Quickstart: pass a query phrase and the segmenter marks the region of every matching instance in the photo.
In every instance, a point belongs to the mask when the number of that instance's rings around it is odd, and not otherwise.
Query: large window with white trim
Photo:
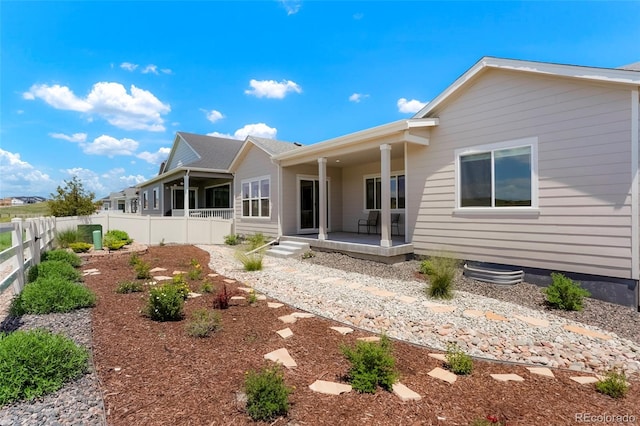
[[[231,208],[230,195],[231,191],[230,188],[230,184],[224,184],[220,185],[209,187],[205,189],[205,208]]]
[[[364,184],[365,188],[365,209],[370,210],[377,209],[381,209],[381,198],[382,186],[381,177],[377,176],[366,176]],[[390,177],[390,201],[391,209],[405,209],[405,175],[397,173]]]
[[[525,140],[513,141],[456,151],[456,161],[458,172],[458,196],[457,203],[459,208],[500,208],[523,207],[537,207],[537,189],[536,152],[537,142],[534,137]]]
[[[262,177],[254,179],[242,181],[242,217],[270,217],[270,177]]]

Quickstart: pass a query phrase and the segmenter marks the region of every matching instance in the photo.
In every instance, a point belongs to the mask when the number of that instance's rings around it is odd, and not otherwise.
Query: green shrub
[[[81,258],[74,253],[63,250],[58,249],[49,251],[43,253],[41,259],[43,261],[51,260],[64,261],[68,263],[74,267],[79,267],[81,264]]]
[[[92,248],[92,244],[87,243],[83,242],[73,242],[75,243],[70,243],[69,246],[75,254],[76,253],[83,253],[87,252]]]
[[[614,370],[606,373],[605,377],[597,382],[595,386],[597,391],[615,398],[621,398],[625,396],[628,391],[629,386],[626,379],[625,373]]]
[[[272,420],[277,417],[288,413],[289,403],[288,399],[291,389],[286,386],[284,382],[284,377],[279,367],[274,366],[265,368],[257,372],[253,370],[247,373],[245,380],[245,390],[247,397],[247,410],[251,418],[256,421],[267,421]]]
[[[140,262],[141,260],[141,259],[136,252],[135,254],[135,252],[130,255],[128,263],[130,266],[134,266]]]
[[[301,255],[302,259],[307,259],[312,258],[316,256],[314,252],[311,250],[309,250],[305,252]]]
[[[441,299],[449,299],[453,297],[453,280],[459,263],[457,259],[447,256],[432,256],[431,258],[422,262],[420,267],[420,271],[428,275],[430,282],[428,289],[429,296]]]
[[[215,289],[215,286],[209,281],[205,280],[201,285],[200,290],[203,293],[213,293]]]
[[[565,310],[578,311],[582,310],[583,297],[589,297],[590,293],[574,281],[560,273],[551,273],[552,284],[543,290],[546,295],[546,299],[548,304],[554,307]]]
[[[249,293],[248,294],[248,298],[247,300],[248,304],[253,305],[255,305],[256,304],[258,300],[257,295],[255,291],[255,289],[251,289]]]
[[[191,291],[188,285],[181,274],[178,274],[173,276],[172,280],[172,284],[183,298],[185,300],[187,299],[188,295]]]
[[[213,332],[217,330],[221,327],[221,317],[219,313],[205,309],[198,309],[193,312],[191,319],[187,325],[187,333],[192,337],[198,337],[202,338],[207,337]]]
[[[241,237],[237,234],[229,234],[231,235],[226,235],[224,238],[224,243],[227,245],[237,245],[242,241]]]
[[[391,390],[392,386],[398,378],[398,374],[395,368],[395,360],[392,354],[391,342],[387,336],[383,335],[379,343],[358,341],[355,348],[344,346],[342,352],[351,364],[348,374],[352,386],[356,391],[364,393],[375,393],[378,385],[387,390]]]
[[[56,232],[55,236],[55,240],[58,247],[63,249],[65,248],[69,248],[71,243],[78,242],[79,238],[79,234],[77,229],[65,229]]]
[[[81,277],[80,272],[68,263],[66,261],[54,260],[47,260],[29,268],[27,275],[27,281],[32,282],[39,278],[50,277],[50,276],[59,277],[69,281],[79,281]]]
[[[243,266],[246,271],[257,271],[262,270],[263,264],[263,254],[258,252],[249,254],[239,251],[236,252],[236,257],[243,265]]]
[[[456,343],[448,343],[447,348],[446,354],[445,356],[448,369],[457,375],[467,375],[471,373],[473,369],[473,361],[471,357],[462,351]]]
[[[56,312],[69,312],[76,309],[94,306],[96,301],[96,297],[94,293],[83,285],[68,280],[62,277],[52,276],[43,276],[26,285],[23,290],[17,297],[13,299],[10,310],[12,315],[17,316],[25,314],[46,314]]]
[[[106,234],[103,238],[103,246],[110,250],[118,250],[124,246],[125,244],[126,246],[126,241],[117,238],[111,235]]]
[[[183,309],[184,299],[181,291],[173,284],[166,284],[157,287],[151,288],[149,297],[144,313],[154,321],[177,321],[183,319]]]
[[[116,289],[116,293],[123,294],[127,294],[137,292],[142,292],[143,290],[143,286],[140,282],[134,281],[127,281],[125,282],[119,283],[117,288]]]
[[[265,236],[261,233],[256,233],[254,234],[246,237],[245,239],[248,244],[248,251],[251,251],[256,249],[266,244],[267,241]]]
[[[133,266],[136,274],[136,278],[139,279],[150,279],[151,277],[151,271],[150,273],[151,268],[149,264],[141,259],[139,259]]]
[[[187,274],[188,274],[188,278],[191,280],[198,280],[202,278],[202,276],[203,272],[202,267],[196,259],[191,259],[190,264],[190,268]]]
[[[124,241],[126,245],[127,244],[131,244],[133,241],[125,231],[117,230],[109,230],[105,235],[105,237],[109,237],[115,239],[113,240],[117,240]]]
[[[32,331],[16,331],[10,334],[0,333],[0,386],[0,406],[10,402],[24,399],[31,400],[48,393],[54,392],[62,387],[65,382],[80,376],[88,370],[88,354],[87,350],[76,345],[72,340],[61,335],[55,335],[43,330]]]

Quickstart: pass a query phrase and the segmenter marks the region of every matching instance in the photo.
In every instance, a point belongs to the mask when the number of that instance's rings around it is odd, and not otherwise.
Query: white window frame
[[[153,189],[153,208],[154,210],[158,210],[160,205],[159,194],[159,189],[160,188],[156,187],[154,188]]]
[[[266,175],[264,176],[250,178],[241,180],[240,189],[240,210],[242,218],[247,219],[270,220],[273,206],[272,199],[272,194],[271,175]],[[244,216],[244,201],[245,201],[243,189],[244,183],[249,185],[249,202],[249,216]],[[269,214],[266,216],[261,216],[262,210],[261,200],[267,198],[269,202]],[[269,197],[262,197],[262,191],[261,182],[267,179],[269,187]],[[251,183],[258,181],[258,188],[259,194],[257,198],[251,197]],[[258,215],[254,216],[251,215],[252,211],[252,200],[258,199]]]
[[[390,180],[396,178],[396,189],[397,199],[396,203],[397,205],[399,200],[398,179],[397,179],[400,175],[405,177],[405,207],[392,208],[391,211],[396,212],[402,212],[406,209],[407,187],[407,179],[405,171],[392,171],[390,175]],[[374,209],[367,209],[367,190],[366,181],[369,179],[374,179],[381,178],[381,174],[368,174],[363,176],[363,211],[368,212],[371,210],[381,210],[376,208],[375,207],[375,199],[374,202]],[[375,187],[374,188],[374,197],[375,195]],[[375,179],[373,184],[375,185]]]
[[[177,190],[181,190],[184,192],[184,186],[171,186],[171,210],[185,210],[185,208],[179,209],[175,207],[175,193]],[[188,193],[186,198],[184,198],[184,202],[188,204],[189,200],[188,196],[190,191],[194,191],[194,202],[195,206],[194,209],[198,209],[198,188],[189,186]],[[194,210],[191,207],[190,210]]]
[[[524,213],[538,212],[539,205],[538,158],[538,137],[529,137],[490,144],[482,145],[455,150],[455,156],[454,160],[455,168],[455,212],[471,213],[475,212],[482,213],[509,213],[526,212]],[[495,193],[494,170],[494,156],[492,152],[507,149],[519,148],[527,146],[531,148],[531,206],[492,206],[482,207],[478,206],[470,207],[461,207],[461,191],[460,187],[461,177],[460,157],[468,155],[491,152],[491,175],[492,205],[494,202]]]

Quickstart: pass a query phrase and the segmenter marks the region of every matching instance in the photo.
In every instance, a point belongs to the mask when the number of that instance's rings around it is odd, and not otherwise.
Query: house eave
[[[231,176],[233,175],[227,170],[216,169],[202,168],[184,166],[182,167],[176,168],[166,173],[164,173],[148,180],[137,185],[136,188],[140,188],[165,180],[168,178],[176,177],[174,176],[184,174],[188,172],[195,172],[223,174]]]

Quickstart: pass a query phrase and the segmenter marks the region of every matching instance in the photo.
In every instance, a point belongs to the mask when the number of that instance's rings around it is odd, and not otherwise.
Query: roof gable
[[[250,150],[253,145],[263,151],[267,156],[271,157],[300,148],[302,145],[295,143],[280,141],[272,139],[251,136],[247,136],[236,156],[233,160],[229,167],[229,171],[234,172]]]
[[[224,171],[228,170],[231,163],[240,149],[243,142],[235,139],[230,139],[196,134],[184,132],[178,132],[168,160],[162,172],[164,173],[180,167],[186,167]]]

